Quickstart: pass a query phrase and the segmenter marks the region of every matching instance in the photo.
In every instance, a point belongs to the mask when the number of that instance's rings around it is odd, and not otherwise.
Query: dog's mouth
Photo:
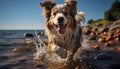
[[[54,25],[56,28],[58,34],[61,35],[59,34],[64,34],[65,32],[65,31],[67,24],[61,24],[55,25],[54,23]]]

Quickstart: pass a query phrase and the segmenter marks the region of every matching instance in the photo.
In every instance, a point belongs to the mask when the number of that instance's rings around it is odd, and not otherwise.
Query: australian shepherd
[[[44,15],[47,19],[46,22],[46,26],[45,31],[48,37],[48,47],[50,51],[54,53],[60,48],[61,48],[65,51],[67,52],[67,58],[66,56],[67,61],[75,60],[74,59],[75,54],[79,47],[81,47],[82,37],[82,30],[80,26],[80,20],[81,22],[84,18],[83,13],[77,13],[76,4],[77,4],[76,0],[65,0],[65,3],[63,4],[57,4],[54,2],[48,1],[40,3],[41,6],[44,7]]]

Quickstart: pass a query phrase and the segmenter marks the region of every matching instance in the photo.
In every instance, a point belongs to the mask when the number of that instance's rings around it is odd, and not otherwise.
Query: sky
[[[0,29],[16,29],[14,30],[19,29],[44,29],[45,27],[45,22],[46,20],[42,14],[43,14],[42,10],[44,9],[41,7],[40,7],[39,3],[45,1],[43,0],[0,0]],[[86,22],[91,19],[95,20],[104,18],[104,12],[108,10],[111,6],[111,4],[116,0],[77,0],[78,4],[77,2],[77,10],[79,11],[83,11],[85,13],[85,17],[87,21]],[[64,3],[64,0],[56,0],[54,1],[58,4]]]

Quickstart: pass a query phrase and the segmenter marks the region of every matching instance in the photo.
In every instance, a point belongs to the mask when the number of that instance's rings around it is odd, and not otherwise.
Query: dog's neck
[[[52,42],[58,46],[59,46],[64,49],[70,50],[74,48],[75,45],[76,47],[76,44],[80,43],[81,38],[80,40],[81,36],[82,38],[82,32],[81,34],[82,31],[80,27],[78,26],[77,25],[77,29],[73,31],[69,31],[69,34],[57,35],[49,35],[48,39],[51,43]]]

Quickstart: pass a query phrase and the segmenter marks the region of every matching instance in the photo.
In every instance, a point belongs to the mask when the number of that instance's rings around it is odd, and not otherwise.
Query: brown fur
[[[46,19],[50,18],[51,13],[51,9],[56,5],[56,3],[51,1],[44,1],[46,2],[41,2],[40,5],[42,7],[44,7],[43,13]]]
[[[70,8],[71,14],[71,15],[75,16],[77,13],[77,7],[76,4],[77,6],[77,1],[72,0],[74,1],[70,0],[65,0],[65,2],[71,9]]]
[[[53,13],[58,11],[56,7],[54,7],[55,5],[55,3],[53,3],[50,1],[47,2],[44,2],[40,4],[42,7],[45,6],[44,9],[44,14],[46,18],[48,18],[50,19],[46,21],[46,28],[45,30],[48,37],[48,47],[50,50],[51,51],[52,51],[52,47],[55,46],[57,46],[63,49],[69,53],[67,58],[67,62],[65,63],[68,65],[63,65],[63,66],[56,68],[59,69],[68,69],[72,68],[70,67],[72,62],[74,61],[74,57],[76,52],[81,45],[82,36],[82,32],[81,28],[76,22],[75,17],[77,13],[76,6],[77,2],[76,1],[72,1],[64,2],[68,5],[66,5],[69,9],[70,10],[66,10],[66,8],[64,8],[66,12],[67,11],[69,12],[67,17],[65,14],[65,16],[67,19],[68,20],[67,25],[65,31],[65,33],[61,35],[58,35],[56,31],[56,27],[55,29],[53,22],[51,21],[55,16]],[[55,65],[51,65],[49,69],[55,69],[53,66]],[[49,4],[53,6],[49,8],[47,8],[47,7]],[[63,11],[63,7],[62,10]],[[65,12],[61,12],[63,13]]]

